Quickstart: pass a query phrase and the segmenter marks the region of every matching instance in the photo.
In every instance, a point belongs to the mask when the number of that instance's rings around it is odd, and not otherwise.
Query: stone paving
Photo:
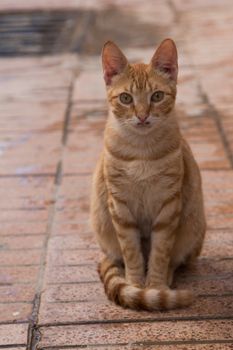
[[[0,8],[5,11],[17,8],[33,8],[55,9],[64,7],[65,2],[68,8],[89,7],[101,12],[111,5],[112,9],[131,21],[128,25],[141,30],[130,34],[130,40],[121,40],[125,53],[133,60],[148,60],[160,40],[170,36],[177,42],[180,66],[177,105],[177,109],[183,134],[188,139],[202,171],[208,230],[203,252],[199,260],[187,270],[183,270],[177,275],[176,284],[178,288],[186,287],[191,289],[198,295],[193,305],[187,309],[153,313],[124,310],[110,303],[105,296],[96,271],[96,266],[100,252],[88,225],[89,199],[91,175],[101,148],[103,131],[107,110],[99,56],[93,53],[93,42],[87,34],[86,54],[68,54],[44,57],[1,59],[0,72],[1,91],[0,96],[0,222],[0,348],[17,349],[77,349],[81,348],[102,349],[226,350],[233,349],[233,138],[233,47],[232,43],[233,21],[233,3],[229,0],[194,0],[102,1],[40,1],[22,1],[18,2],[1,0]],[[104,33],[114,39],[123,33],[116,29],[114,33]]]

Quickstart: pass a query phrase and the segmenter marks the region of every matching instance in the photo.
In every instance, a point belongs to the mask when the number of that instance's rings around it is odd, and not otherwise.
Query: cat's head
[[[137,63],[139,64],[130,64],[125,56],[119,48],[113,42],[109,41],[104,45],[102,53],[102,58],[104,77],[107,89],[107,95],[110,108],[113,116],[119,127],[142,134],[147,134],[157,127],[164,123],[174,106],[176,95],[176,86],[178,69],[177,58],[177,52],[175,44],[170,38],[163,41],[155,52],[149,64]]]

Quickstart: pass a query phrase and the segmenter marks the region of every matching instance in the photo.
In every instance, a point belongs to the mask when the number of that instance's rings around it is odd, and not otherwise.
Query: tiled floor
[[[107,110],[99,56],[70,54],[50,57],[0,59],[0,80],[2,88],[0,94],[0,262],[0,348],[17,349],[76,349],[80,348],[103,349],[226,350],[233,349],[233,143],[233,105],[232,92],[233,58],[232,34],[233,28],[233,3],[229,0],[219,1],[174,0],[138,1],[86,1],[86,7],[102,10],[110,4],[127,16],[134,16],[142,27],[149,23],[156,35],[155,46],[163,37],[172,36],[177,43],[180,55],[180,70],[177,103],[177,111],[182,131],[189,142],[202,171],[208,227],[207,236],[202,255],[192,267],[179,273],[176,283],[178,288],[185,287],[193,289],[197,296],[193,305],[187,309],[153,313],[124,310],[110,303],[105,296],[96,271],[96,265],[101,254],[88,224],[91,175],[101,148],[103,131]],[[153,45],[142,47],[142,32],[139,45],[136,37],[125,45],[125,51],[133,59],[148,59],[154,49]],[[63,1],[40,2],[40,7],[55,8],[65,6]],[[22,8],[38,8],[38,1],[21,1]],[[14,7],[13,1],[1,1],[0,9],[6,10]],[[84,2],[72,0],[66,3],[69,8],[79,8]]]

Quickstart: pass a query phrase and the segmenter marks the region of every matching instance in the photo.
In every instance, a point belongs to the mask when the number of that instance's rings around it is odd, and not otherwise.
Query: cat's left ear
[[[168,74],[169,78],[170,78],[176,82],[177,82],[178,68],[178,62],[177,51],[176,46],[173,40],[169,39],[165,39],[160,45],[153,56],[151,62],[152,67],[155,69]]]
[[[106,85],[110,85],[113,77],[123,72],[127,66],[128,62],[126,58],[122,52],[115,43],[109,41],[105,43],[105,44],[102,51],[102,63],[103,67],[104,77],[106,84]]]

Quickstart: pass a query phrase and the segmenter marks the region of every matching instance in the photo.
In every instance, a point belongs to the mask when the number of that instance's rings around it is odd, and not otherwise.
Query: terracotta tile
[[[28,325],[26,324],[8,324],[6,325],[0,325],[0,333],[1,345],[21,344],[23,344],[22,345],[27,343],[27,333]]]
[[[24,176],[20,177],[0,177],[0,185],[1,183],[0,194],[4,194],[7,189],[8,195],[11,196],[15,195],[16,198],[20,197],[33,195],[37,194],[38,196],[45,197],[51,194],[54,181],[54,178],[50,176],[40,176],[36,177],[30,176]]]
[[[72,72],[67,72],[64,68],[60,67],[56,69],[49,69],[40,65],[40,64],[36,67],[31,67],[26,71],[25,66],[28,60],[21,61],[21,65],[15,66],[13,70],[9,69],[14,60],[8,63],[8,68],[1,72],[5,79],[5,88],[1,94],[1,100],[5,102],[11,100],[12,102],[28,100],[32,102],[43,101],[66,101],[68,93],[68,89],[72,75]],[[24,68],[25,73],[23,77],[22,73],[22,68]],[[53,65],[52,59],[49,63]],[[37,62],[34,59],[34,64]],[[61,74],[55,74],[59,72]]]
[[[124,47],[124,53],[129,61],[129,62],[134,63],[142,62],[149,63],[155,51],[156,47],[158,47],[159,43],[158,41],[156,46],[154,41],[152,46],[139,47],[139,45],[135,46],[131,46]],[[181,72],[183,68],[186,69],[189,63],[189,57],[188,57],[186,48],[182,45],[182,41],[179,41],[179,38],[177,38],[176,43],[178,51],[179,59],[179,65],[180,69],[179,72],[179,76],[181,76]],[[142,10],[143,11],[147,11],[146,6],[141,6],[140,2],[139,1],[136,8],[135,6],[133,11],[131,8],[131,12],[136,10],[137,14],[137,15],[141,15]],[[97,61],[96,59],[97,63],[95,65],[91,62],[93,66],[93,70],[98,70],[99,68],[99,60]],[[167,6],[164,2],[160,1],[160,5],[156,8],[163,6],[164,4],[167,8]],[[152,13],[150,13],[148,17],[149,17],[151,22],[153,17]],[[170,32],[171,33],[175,32],[177,28],[172,28]],[[168,18],[163,18],[163,20],[168,20]],[[104,98],[106,98],[106,94],[102,96],[104,96]],[[140,16],[140,17],[142,21],[142,16]],[[87,67],[89,67],[89,64],[87,64]],[[103,79],[102,77],[101,75],[101,79]],[[140,10],[140,14],[139,13]]]
[[[198,280],[198,279],[202,280],[211,278],[212,280],[214,277],[217,279],[221,277],[226,276],[230,277],[233,265],[233,259],[228,259],[224,257],[220,258],[209,258],[203,257],[202,253],[201,256],[194,262],[188,266],[182,267],[178,270],[177,276],[179,280]]]
[[[17,192],[22,194],[22,189],[18,189],[11,188],[12,192],[8,194],[6,194],[6,190],[1,192],[3,197],[7,195],[8,199],[6,203],[1,203],[0,208],[5,211],[10,210],[39,210],[48,209],[48,208],[52,203],[53,205],[53,201],[51,198],[49,193],[47,197],[42,195],[42,196],[36,193],[36,190],[33,190],[29,195],[25,195],[25,197],[17,196]],[[11,193],[15,190],[15,196]]]
[[[61,132],[54,133],[44,133],[40,135],[36,135],[32,133],[21,141],[21,137],[7,141],[5,139],[5,147],[2,153],[0,162],[1,168],[0,175],[19,175],[42,174],[55,174],[58,161],[61,149],[60,143],[61,137]]]
[[[163,346],[163,349],[166,350],[174,350],[172,349],[181,350],[232,350],[232,344],[226,344],[228,343],[223,344],[215,342],[217,343],[215,344],[189,344],[181,345],[183,344],[175,345],[176,346],[172,345]],[[146,349],[150,350],[151,349],[156,349],[156,347],[150,346],[147,348],[147,344],[144,349]],[[132,350],[140,349],[136,347],[138,346],[134,347],[132,347]]]
[[[209,113],[203,113],[200,117],[196,118],[180,118],[180,122],[181,130],[184,136],[187,140],[190,145],[195,157],[201,168],[224,169],[230,169],[230,164],[221,139],[219,132],[215,123],[213,119],[208,116]]]
[[[202,96],[201,96],[197,78],[193,67],[182,67],[179,69],[178,80],[177,93],[176,104],[177,114],[184,113],[190,117],[194,117],[202,115],[202,114],[205,109]]]
[[[57,236],[58,235],[56,235],[50,238],[50,245],[55,249],[68,249],[66,250],[73,249],[85,249],[90,248],[90,249],[98,247],[97,246],[96,239],[94,238],[94,234],[89,232],[77,232],[73,234],[68,234],[70,235],[63,233],[65,234]]]
[[[233,173],[230,171],[226,172],[222,171],[218,171],[217,173],[209,171],[203,171],[202,173],[204,194],[205,200],[206,209],[207,217],[207,222],[209,227],[214,229],[219,228],[228,228],[232,227],[232,222],[233,218],[232,211],[232,205],[233,193],[231,187],[233,177]]]
[[[204,2],[203,2],[200,0],[193,1],[177,0],[173,0],[173,2],[178,10],[180,11],[184,11],[193,10],[191,11],[198,10],[203,10],[203,16],[205,12],[206,14],[206,10],[210,10],[210,7],[213,8],[218,11],[221,10],[221,7],[225,7],[227,9],[225,10],[226,12],[228,8],[231,4],[232,3],[228,0],[224,0],[220,2],[217,0],[207,0]]]
[[[232,350],[232,344],[226,344],[228,343],[223,344],[219,343],[211,344],[185,344],[183,345],[181,344],[174,343],[170,345],[162,345],[162,350]],[[126,345],[120,345],[116,346],[116,345],[112,346],[114,345],[93,346],[92,344],[91,348],[95,350],[112,350],[114,347],[114,350],[129,350],[127,349],[134,350],[159,350],[161,346],[161,345],[156,345],[152,342],[153,345],[151,345],[146,342],[144,343],[140,343],[136,345],[131,344],[133,343],[129,343]],[[74,349],[76,350],[81,349],[78,347],[74,347],[65,349],[70,350]],[[52,348],[47,348],[48,350],[52,350]]]
[[[230,231],[226,230],[209,230],[206,235],[204,243],[202,252],[202,256],[204,256],[214,258],[222,258],[231,257],[233,252],[232,243],[232,234]]]
[[[54,178],[52,177],[45,177],[41,176],[37,177],[26,177],[0,177],[0,196],[3,197],[7,196],[7,201],[2,201],[0,205],[1,210],[24,209],[30,209],[28,210],[46,208],[51,203]]]
[[[103,138],[103,134],[106,117],[106,115],[97,118],[91,114],[88,118],[81,118],[78,115],[77,122],[77,126],[72,128],[72,133],[69,134],[68,142],[67,147],[65,151],[64,158],[64,174],[77,173],[81,174],[92,173],[97,161],[102,148]]]
[[[86,196],[79,199],[81,200],[76,202],[77,204],[77,208],[76,205],[72,208],[69,211],[69,205],[67,205],[66,209],[58,214],[58,211],[57,213],[58,223],[60,219],[61,222],[67,222],[71,221],[82,222],[86,221],[90,219],[90,210],[89,197]],[[88,232],[77,232],[77,234],[85,239],[84,236],[89,236],[90,240],[90,244],[91,242],[91,237],[92,233],[90,231],[90,226],[89,224]]]
[[[32,285],[18,285],[14,284],[16,285],[0,285],[0,298],[1,302],[28,302],[32,302],[34,298],[35,292],[35,287]]]
[[[218,215],[217,218],[214,214],[214,216],[209,216],[208,219],[207,224],[208,222],[208,227],[213,229],[218,228],[222,229],[223,228],[227,229],[227,228],[231,229],[233,225],[233,216],[231,215],[228,216],[224,215]]]
[[[58,286],[47,286],[43,294],[45,303],[50,302],[77,302],[79,301],[106,302],[106,297],[103,286],[100,282],[93,282],[92,284],[88,283],[82,283],[66,285],[62,284]],[[191,278],[176,276],[174,285],[179,289],[187,289],[193,291],[197,298],[199,298],[198,294],[199,295],[213,295],[221,297],[221,295],[228,294],[232,293],[232,289],[233,277],[224,275],[220,276],[207,275],[205,278]]]
[[[59,192],[57,204],[56,209],[56,213],[55,220],[62,221],[83,221],[89,219],[89,201],[91,182],[91,176],[79,176],[69,176],[65,177],[63,181]]]
[[[71,111],[71,118],[68,129],[71,133],[74,128],[78,127],[78,122],[84,118],[88,120],[95,118],[95,119],[102,118],[104,117],[102,116],[107,116],[108,111],[108,107],[106,98],[106,96],[104,100],[98,100],[94,99],[88,100],[83,100],[73,101]]]
[[[209,344],[185,344],[185,345],[173,343],[172,345],[162,345],[162,350],[232,350],[232,345],[230,344],[223,344],[219,343],[213,344],[207,345]],[[113,345],[93,346],[90,347],[94,350],[112,350],[114,346],[114,350],[129,350],[127,349],[134,350],[159,350],[161,346],[161,345],[150,345],[146,342],[145,344],[141,343],[137,345],[132,345],[132,343],[130,343],[126,345],[115,346],[117,345],[111,346]],[[81,349],[78,347],[74,347],[65,349],[70,350],[74,349],[76,350]],[[48,350],[52,350],[52,348],[47,348]]]
[[[46,279],[46,283],[52,284],[57,283],[55,284],[70,283],[74,283],[99,281],[99,278],[97,272],[97,265],[96,268],[92,265],[90,266],[85,265],[87,266],[63,266],[49,267],[47,270]]]
[[[89,236],[90,230],[90,225],[89,220],[80,221],[80,220],[68,222],[60,222],[56,220],[55,221],[52,230],[52,236],[60,236],[62,235],[67,236],[72,235],[76,236],[78,233],[82,232],[84,237],[87,232],[88,237]]]
[[[206,240],[203,246],[203,249],[202,254],[205,256],[215,257],[219,257],[219,258],[223,257],[227,258],[228,257],[232,257],[233,252],[232,243],[232,238],[231,240],[223,242],[215,242],[208,240]]]
[[[219,133],[214,120],[208,112],[204,112],[201,117],[192,118],[187,116],[182,115],[179,117],[179,121],[182,132],[184,136],[187,140],[189,142],[198,143],[202,143],[205,141],[210,141],[214,142],[221,143],[221,141]]]
[[[50,255],[48,261],[48,263],[55,266],[62,265],[74,265],[97,264],[98,261],[100,261],[100,257],[101,255],[99,249],[88,249],[60,250],[56,250],[52,249],[50,249]]]
[[[104,292],[103,285],[99,282],[94,282],[90,285],[89,283],[80,283],[71,285],[67,285],[51,286],[47,286],[43,294],[43,303],[55,302],[86,301],[92,301],[107,300]]]
[[[15,303],[9,304],[5,303],[7,304],[0,304],[0,322],[12,322],[12,323],[17,321],[20,322],[25,321],[29,321],[32,310],[32,304],[28,303]],[[15,344],[14,342],[11,343]]]
[[[218,172],[210,171],[202,171],[203,185],[205,191],[206,189],[206,193],[213,192],[217,193],[219,196],[223,192],[224,194],[229,193],[227,194],[232,193],[232,189],[228,186],[231,184],[233,177],[233,172],[231,171],[216,171]]]
[[[229,30],[232,30],[232,25],[228,28],[226,27],[222,29],[218,36],[211,33],[207,36],[207,40],[203,39],[198,43],[198,40],[196,43],[196,48],[194,48],[194,54],[193,58],[195,63],[198,64],[208,65],[209,68],[214,70],[216,74],[213,74],[213,82],[217,80],[217,75],[221,79],[221,83],[223,83],[223,89],[219,97],[216,102],[220,101],[220,96],[223,97],[222,101],[223,103],[227,100],[231,106],[231,103],[229,97],[229,93],[227,93],[227,86],[232,86],[225,82],[224,80],[230,72],[226,66],[231,64],[233,50],[228,44],[230,40]],[[200,77],[204,87],[204,80],[207,76],[211,74],[206,71],[203,75],[200,71]],[[216,93],[215,94],[208,83],[208,89],[205,90],[209,96],[210,91],[214,93],[217,98]],[[219,70],[214,68],[221,66],[222,76],[218,74]],[[224,89],[228,96],[224,98],[222,93]],[[207,49],[212,57],[211,61],[209,55],[206,55],[206,51]],[[215,41],[211,43],[210,42],[213,37]],[[212,99],[211,97],[211,102],[215,102]],[[232,21],[232,15],[230,19]]]
[[[186,322],[174,322],[172,325],[172,332],[170,322],[163,322],[130,324],[126,323],[120,324],[115,324],[89,325],[88,327],[85,325],[79,325],[79,331],[77,332],[77,326],[67,326],[59,327],[59,333],[57,327],[41,327],[42,339],[38,348],[42,348],[51,344],[58,346],[66,345],[87,345],[106,344],[106,345],[123,343],[146,342],[155,341],[159,345],[160,342],[189,340],[190,342],[194,340],[199,341],[203,340],[231,339],[232,321],[208,321]]]
[[[230,169],[230,163],[226,153],[218,130],[216,126],[215,121],[203,113],[203,117],[197,118],[180,118],[180,122],[181,130],[184,136],[188,142],[200,167],[206,169]]]
[[[192,290],[197,294],[218,294],[219,296],[223,294],[232,292],[232,260],[214,260],[201,258],[196,263],[191,265],[187,268],[182,268],[176,273],[174,285],[178,288],[184,288]],[[98,300],[104,298],[103,287],[100,283],[91,282],[93,283],[62,284],[62,280],[60,286],[46,286],[45,295],[48,295],[48,301],[59,301]],[[94,273],[96,269],[96,265],[93,265],[88,268]],[[48,283],[51,283],[49,271],[48,273]],[[97,274],[96,276],[96,281],[99,281]],[[78,269],[82,269],[84,267],[77,267]],[[75,267],[73,271],[76,271]]]
[[[97,163],[98,157],[96,149],[98,147],[100,152],[102,148],[102,146],[99,147],[97,143],[96,148],[94,145],[91,147],[87,148],[81,152],[70,152],[69,148],[65,151],[64,164],[64,168],[65,174],[71,174],[75,173],[80,174],[87,174],[93,173],[93,172],[95,168],[95,164]],[[100,153],[99,151],[98,154]]]
[[[45,234],[47,229],[47,223],[46,221],[38,222],[40,221],[32,222],[24,222],[26,221],[17,222],[11,221],[7,222],[5,221],[6,222],[1,222],[1,225],[0,236],[7,236],[7,237],[11,235],[22,235],[41,234]]]
[[[227,107],[232,108],[233,105],[230,92],[232,88],[232,79],[233,73],[231,61],[232,59],[233,49],[230,47],[231,53],[230,51],[227,62],[225,57],[222,57],[223,64],[220,69],[216,69],[216,66],[211,67],[211,66],[207,69],[199,69],[199,74],[202,86],[205,93],[207,94],[211,104],[217,109],[222,107],[226,108]],[[222,42],[225,48],[230,48],[226,41],[223,42],[221,38],[218,43]],[[216,84],[222,88],[220,89],[216,88]],[[217,65],[221,64],[220,58]]]
[[[2,92],[0,97],[1,101],[1,114],[3,117],[0,124],[1,140],[0,150],[1,152],[1,175],[18,175],[48,173],[55,174],[60,155],[61,147],[61,139],[68,93],[68,88],[72,78],[75,59],[70,56],[59,57],[4,60],[1,68],[5,83],[5,88]]]
[[[219,111],[221,122],[223,126],[227,141],[228,141],[231,152],[231,155],[233,152],[233,136],[232,138],[233,133],[233,129],[232,112],[232,108],[227,109],[223,108],[225,109],[220,109]]]
[[[75,222],[82,221],[86,221],[88,220],[90,215],[89,212],[89,199],[88,197],[84,197],[78,202],[77,202],[76,206],[72,208],[69,208],[68,206],[57,208],[56,213],[56,217],[57,222],[64,222],[70,221]]]
[[[80,73],[75,82],[73,98],[73,101],[77,102],[79,100],[83,101],[84,100],[86,101],[94,99],[97,100],[106,98],[106,95],[104,81],[102,75],[101,66],[98,71],[85,71]]]
[[[35,235],[29,236],[31,235],[28,235],[24,236],[17,236],[1,237],[0,250],[4,249],[15,249],[17,250],[22,249],[28,249],[43,248],[44,241],[45,237],[45,235]]]
[[[171,26],[174,20],[174,13],[171,8],[166,2],[159,0],[156,7],[150,5],[153,3],[148,2],[144,4],[139,1],[136,2],[137,6],[131,6],[130,1],[128,5],[129,7],[128,11],[132,12],[135,16],[135,21],[143,22],[146,23],[150,23],[154,26],[154,18],[156,18],[156,24],[159,26],[165,27],[167,25]],[[125,3],[122,1],[117,4],[120,4],[118,5]],[[114,1],[115,5],[117,2]]]
[[[4,133],[7,137],[7,140],[12,140],[12,137],[24,139],[26,135],[30,135],[32,131],[42,132],[61,130],[63,126],[63,118],[65,113],[66,105],[63,101],[43,101],[33,102],[29,100],[23,101],[14,101],[14,103],[8,102],[5,101],[0,107],[0,113],[2,117],[0,121],[0,131],[2,138]],[[40,132],[36,135],[39,136]]]
[[[31,284],[36,282],[38,275],[39,270],[39,266],[25,266],[19,267],[15,266],[13,267],[9,267],[3,266],[5,267],[0,267],[0,281],[1,285],[9,285],[17,283],[29,283]]]
[[[2,222],[7,221],[25,221],[25,219],[26,217],[28,221],[43,221],[47,220],[48,216],[48,210],[46,209],[36,210],[38,209],[32,210],[23,211],[25,210],[19,210],[15,209],[17,210],[2,210],[0,213],[0,219]]]
[[[218,145],[212,142],[208,142],[199,143],[195,143],[189,142],[190,146],[197,161],[201,168],[206,169],[228,169],[230,168],[230,164],[227,158],[224,150],[221,144],[219,149]]]
[[[193,317],[198,319],[200,317],[221,317],[226,318],[231,316],[233,311],[232,304],[233,296],[222,296],[220,297],[207,297],[205,298],[197,297],[194,303],[190,307],[178,310],[169,311],[165,313],[161,312],[144,312],[142,311],[138,312],[131,310],[122,308],[113,304],[106,299],[93,302],[85,302],[55,303],[42,303],[40,313],[40,324],[53,323],[80,322],[89,321],[114,320],[145,319],[149,320],[158,318],[167,319],[170,317],[182,318],[183,317]]]
[[[70,204],[70,205],[72,209],[72,204],[76,201],[84,198],[89,196],[90,192],[90,188],[92,179],[92,175],[78,175],[74,176],[67,176],[63,177],[62,183],[59,190],[58,197],[58,210],[63,208],[61,204]]]
[[[13,350],[26,350],[26,347],[20,347],[22,346],[18,347],[9,347],[6,349]]]
[[[39,264],[40,262],[42,250],[40,249],[33,249],[31,250],[9,250],[1,251],[0,258],[0,266],[10,265],[14,266],[21,265],[32,265]]]
[[[201,294],[210,295],[219,295],[219,296],[232,293],[233,277],[229,275],[217,276],[219,275],[212,276],[208,276],[207,275],[205,279],[195,279],[191,280],[185,279],[181,280],[177,279],[178,280],[174,283],[181,289],[188,289],[193,291],[195,295]]]

